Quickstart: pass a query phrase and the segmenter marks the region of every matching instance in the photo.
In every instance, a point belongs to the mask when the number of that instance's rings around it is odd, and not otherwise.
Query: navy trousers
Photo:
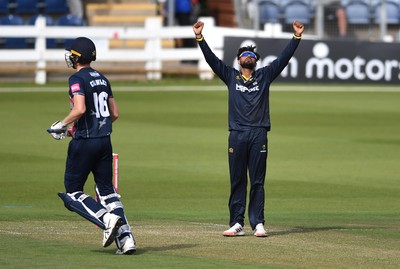
[[[267,129],[261,128],[257,128],[246,131],[231,131],[229,135],[229,145],[228,154],[229,158],[230,180],[231,185],[229,202],[230,220],[230,227],[237,223],[244,225],[244,218],[246,206],[248,174],[250,179],[250,189],[248,211],[249,221],[252,229],[255,229],[255,226],[260,223],[264,224],[264,213],[265,195],[264,186],[266,173],[268,149]]]
[[[64,182],[67,193],[72,193],[78,191],[84,191],[84,186],[90,172],[92,172],[94,177],[95,182],[99,190],[101,196],[105,196],[114,193],[112,178],[112,148],[110,136],[105,136],[107,137],[88,139],[72,139],[69,144],[65,172]]]

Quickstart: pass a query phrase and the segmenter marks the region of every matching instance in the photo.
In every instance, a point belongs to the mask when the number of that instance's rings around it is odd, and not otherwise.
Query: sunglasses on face
[[[256,57],[255,53],[248,51],[243,52],[241,55],[240,53],[240,57],[246,57],[250,56],[252,58],[257,59],[257,55]]]

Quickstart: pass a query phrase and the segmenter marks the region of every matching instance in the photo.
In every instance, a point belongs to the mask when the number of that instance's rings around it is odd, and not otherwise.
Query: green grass
[[[55,141],[44,131],[51,123],[65,116],[68,111],[68,95],[63,90],[47,92],[0,92],[0,115],[2,126],[0,145],[0,260],[1,268],[75,268],[84,266],[88,268],[108,267],[113,268],[397,268],[400,263],[400,157],[399,92],[372,92],[307,92],[285,91],[294,87],[282,85],[273,87],[276,91],[271,92],[272,130],[269,134],[269,155],[266,187],[267,199],[265,215],[270,237],[261,239],[253,237],[246,219],[245,228],[248,236],[237,238],[223,238],[222,231],[228,227],[228,212],[229,182],[227,158],[227,95],[226,91],[161,91],[154,84],[150,91],[129,91],[114,89],[121,116],[114,126],[113,141],[114,151],[120,153],[120,191],[127,215],[137,240],[138,250],[135,256],[114,256],[114,246],[105,249],[101,247],[101,230],[64,208],[56,193],[63,190],[63,175],[68,141]],[[86,191],[92,194],[93,180],[90,176]],[[320,90],[322,86],[306,86],[310,89]]]

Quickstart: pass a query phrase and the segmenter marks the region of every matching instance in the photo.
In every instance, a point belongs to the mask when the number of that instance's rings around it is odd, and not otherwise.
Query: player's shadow
[[[140,255],[150,251],[158,252],[159,251],[163,251],[176,250],[189,248],[193,248],[198,246],[198,244],[171,244],[171,245],[148,247],[139,247],[135,253],[133,254],[136,255]],[[115,249],[108,249],[106,250],[91,250],[94,252],[98,252],[114,254],[115,253]]]
[[[142,254],[149,251],[163,251],[176,250],[189,248],[193,248],[198,246],[198,244],[170,244],[172,245],[158,246],[152,246],[141,248],[136,251],[135,255],[140,254]]]
[[[291,229],[285,230],[269,230],[268,232],[268,236],[275,236],[291,234],[300,233],[308,233],[325,231],[336,230],[342,230],[346,229],[346,227],[334,226],[330,227],[295,227]]]

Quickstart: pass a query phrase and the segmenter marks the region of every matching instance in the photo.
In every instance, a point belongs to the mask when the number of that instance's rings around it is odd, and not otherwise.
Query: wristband
[[[297,39],[301,39],[302,38],[301,34],[300,36],[298,36],[295,34],[292,36]]]
[[[198,41],[202,41],[204,38],[204,36],[200,34],[202,36],[199,38],[197,38],[198,35],[196,35],[196,39]]]

